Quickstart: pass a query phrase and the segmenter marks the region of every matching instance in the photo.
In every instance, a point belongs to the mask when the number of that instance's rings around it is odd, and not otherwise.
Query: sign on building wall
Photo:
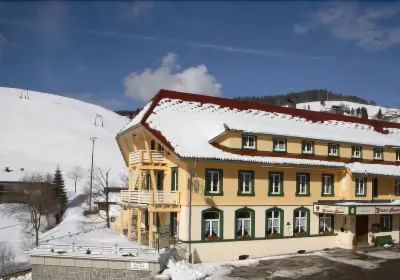
[[[375,207],[373,206],[368,206],[366,207],[356,207],[356,215],[364,215],[375,214]]]
[[[379,206],[375,207],[375,213],[373,214],[387,214],[400,213],[400,207],[377,207]]]
[[[149,269],[149,263],[133,262],[131,262],[131,270],[133,270],[148,271]]]
[[[314,205],[313,213],[321,213],[338,214],[348,214],[348,208],[344,206],[326,205]]]

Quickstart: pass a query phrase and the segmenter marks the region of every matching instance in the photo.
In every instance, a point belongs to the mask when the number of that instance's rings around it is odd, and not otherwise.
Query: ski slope
[[[68,190],[73,190],[74,186],[73,181],[66,176],[76,165],[84,169],[85,178],[78,182],[79,191],[86,182],[91,164],[91,156],[92,142],[89,137],[99,137],[95,142],[94,164],[100,167],[112,168],[110,175],[116,182],[119,178],[120,173],[126,170],[124,162],[115,138],[116,133],[130,120],[102,107],[73,99],[56,95],[18,89],[0,87],[0,129],[1,133],[0,144],[0,181],[13,181],[20,180],[25,174],[36,172],[44,173],[49,172],[53,174],[58,164],[63,172]],[[102,116],[97,118],[99,126],[94,125],[97,113]],[[4,172],[5,167],[11,168],[12,172]],[[105,125],[101,127],[101,118]]]
[[[338,106],[342,104],[343,104],[349,107],[349,109],[353,108],[355,110],[358,108],[364,107],[367,109],[369,117],[375,116],[378,112],[380,108],[383,114],[386,112],[395,111],[400,112],[400,109],[381,106],[376,105],[369,105],[351,102],[345,101],[325,101],[325,106],[322,105],[320,101],[315,101],[313,102],[307,102],[295,104],[298,109],[308,109],[308,106],[310,106],[310,110],[315,111],[321,111],[325,109],[331,108],[333,105]]]

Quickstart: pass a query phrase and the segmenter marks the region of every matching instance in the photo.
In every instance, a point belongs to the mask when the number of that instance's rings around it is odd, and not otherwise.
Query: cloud
[[[215,96],[221,95],[222,84],[218,83],[215,77],[208,73],[207,67],[203,64],[194,67],[190,67],[181,71],[175,71],[179,68],[177,62],[178,55],[170,53],[163,57],[161,66],[158,68],[153,70],[149,68],[146,69],[142,72],[134,72],[129,74],[124,80],[125,96],[132,98],[132,99],[147,102],[161,89],[166,89],[185,92]]]
[[[237,53],[255,55],[267,57],[286,58],[306,59],[311,60],[334,60],[333,57],[326,56],[308,55],[290,52],[273,50],[263,49],[243,48],[235,46],[231,46],[209,43],[198,42],[166,37],[161,37],[146,35],[142,35],[127,33],[112,31],[94,29],[84,28],[72,28],[68,29],[72,32],[91,35],[119,39],[130,40],[147,41],[155,43],[159,43],[180,45],[194,48],[207,49],[231,53]],[[0,18],[0,23],[24,26],[30,28],[47,28],[36,21],[22,19],[18,19]]]
[[[308,20],[303,23],[296,23],[293,28],[296,34],[305,34],[314,30],[325,30],[333,36],[342,40],[355,42],[356,46],[369,50],[381,50],[400,45],[400,25],[391,25],[386,22],[400,15],[400,5],[397,3],[386,3],[385,5],[365,7],[355,2],[332,2],[323,5],[314,13],[308,16]]]

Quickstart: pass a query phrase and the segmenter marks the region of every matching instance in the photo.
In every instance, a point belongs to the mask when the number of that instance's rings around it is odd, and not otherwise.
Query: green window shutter
[[[255,213],[253,209],[251,212],[250,210],[251,217],[250,215],[251,219],[251,238],[254,238],[255,236]]]
[[[298,173],[296,176],[296,194],[298,194],[300,190],[300,177]]]
[[[237,192],[240,193],[242,192],[242,187],[243,179],[242,172],[239,171],[238,176],[239,174],[238,179],[238,188]]]
[[[310,174],[306,174],[306,182],[307,180],[306,185],[307,190],[306,191],[307,195],[310,195]]]
[[[242,147],[243,149],[246,143],[245,137],[246,136],[242,135]]]
[[[223,194],[223,170],[221,170],[223,169],[219,170],[219,185],[220,187],[219,192],[222,196]]]
[[[179,188],[178,183],[178,168],[174,167],[175,168],[171,168],[171,191],[178,191]],[[175,190],[175,186],[176,184],[176,188]]]
[[[281,194],[284,195],[284,173],[282,172],[280,172],[280,182],[281,190]]]
[[[205,192],[210,192],[211,190],[211,179],[209,171],[206,168],[205,175]]]
[[[269,184],[268,193],[271,193],[272,191],[273,177],[271,173],[269,173]]]

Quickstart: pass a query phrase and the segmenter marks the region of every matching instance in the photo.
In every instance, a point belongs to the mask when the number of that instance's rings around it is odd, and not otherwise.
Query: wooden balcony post
[[[180,192],[176,192],[176,202],[177,206],[180,206]]]
[[[142,236],[141,235],[142,232],[141,231],[142,216],[142,212],[140,208],[138,208],[137,217],[137,239],[138,245],[141,245]]]
[[[120,228],[118,232],[121,234],[123,233],[124,225],[125,227],[124,218],[124,211],[125,211],[123,207],[121,207],[120,220]]]
[[[131,233],[132,229],[132,209],[130,206],[128,209],[128,240],[132,241],[131,240],[132,234],[131,235],[132,231]]]
[[[153,248],[153,230],[154,224],[153,226],[154,222],[154,212],[149,212],[149,219],[150,217],[149,226],[149,247],[152,248]]]

